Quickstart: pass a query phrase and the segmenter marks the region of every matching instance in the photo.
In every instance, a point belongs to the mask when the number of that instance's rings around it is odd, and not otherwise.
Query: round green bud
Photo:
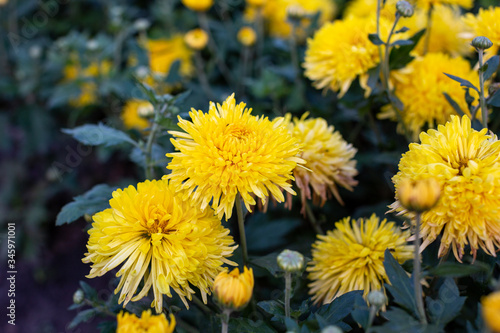
[[[343,333],[343,330],[337,326],[330,325],[325,327],[321,330],[321,333]]]
[[[387,301],[387,298],[383,292],[379,290],[373,290],[368,294],[367,299],[370,305],[373,305],[377,307],[381,307],[385,305]]]
[[[297,272],[303,269],[305,260],[302,254],[298,252],[285,249],[278,255],[277,260],[278,265],[283,271],[288,272]]]
[[[403,0],[402,1],[398,1],[396,4],[397,13],[403,17],[410,17],[414,14],[414,10],[413,6],[407,1]]]
[[[473,39],[471,45],[475,47],[477,49],[485,50],[491,47],[492,47],[493,43],[486,37],[482,36],[478,36]]]
[[[85,298],[83,291],[80,289],[79,289],[74,293],[73,298],[73,302],[76,304],[81,304]]]

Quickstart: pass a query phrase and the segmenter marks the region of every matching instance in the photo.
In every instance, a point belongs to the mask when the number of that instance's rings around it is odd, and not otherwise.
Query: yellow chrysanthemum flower
[[[238,311],[244,308],[250,300],[252,296],[254,284],[253,268],[248,269],[245,265],[244,272],[240,273],[238,268],[236,268],[230,272],[224,271],[217,276],[214,281],[213,288],[214,296],[218,304],[225,308]]]
[[[142,312],[141,318],[139,318],[134,314],[123,312],[117,315],[117,328],[116,333],[171,333],[174,331],[176,324],[175,317],[170,313],[170,323],[164,314],[152,315],[150,310]]]
[[[399,173],[393,177],[397,198],[401,180],[407,178],[413,180],[435,178],[442,187],[441,196],[436,206],[430,210],[422,213],[421,220],[422,250],[442,234],[438,257],[445,255],[451,246],[456,259],[461,261],[465,246],[469,245],[474,258],[479,247],[493,257],[500,246],[500,217],[498,210],[500,203],[500,142],[497,137],[487,134],[487,128],[480,131],[472,130],[470,119],[466,117],[451,116],[451,121],[438,127],[438,129],[420,133],[421,144],[411,143],[408,152],[403,155],[399,163]],[[398,200],[390,206],[393,210],[407,213]]]
[[[266,1],[262,7],[249,6],[246,10],[245,15],[247,19],[251,21],[255,20],[258,10],[260,10],[267,24],[268,31],[271,36],[281,38],[285,38],[289,37],[292,30],[290,23],[288,21],[288,9],[291,7],[302,8],[305,15],[311,15],[320,12],[319,23],[322,24],[332,19],[336,13],[337,9],[334,1],[326,0],[275,0],[273,1]],[[305,28],[310,24],[309,20],[305,19],[302,22],[301,27]],[[303,35],[303,30],[298,34]]]
[[[289,134],[282,117],[271,121],[266,117],[253,116],[250,109],[245,108],[246,104],[242,102],[236,105],[233,93],[222,105],[211,102],[208,114],[194,109],[190,112],[191,122],[180,118],[178,124],[185,132],[170,131],[178,139],[171,139],[174,147],[181,152],[166,154],[173,159],[167,167],[173,172],[166,176],[177,188],[186,190],[184,197],[200,203],[200,207],[203,211],[210,203],[220,218],[225,214],[226,220],[231,217],[234,204],[239,192],[249,212],[256,201],[252,195],[259,197],[264,205],[268,196],[272,195],[278,202],[284,201],[282,190],[295,194],[291,187],[292,174],[293,168],[305,162],[297,157],[301,148],[297,141]]]
[[[411,62],[407,67],[396,73],[392,77],[396,95],[404,105],[402,116],[403,120],[415,141],[425,125],[432,128],[449,120],[449,116],[457,113],[446,99],[443,92],[453,98],[465,113],[469,114],[468,107],[464,97],[464,91],[459,83],[447,77],[444,73],[448,73],[463,78],[477,85],[479,81],[478,73],[472,70],[468,61],[462,58],[453,58],[441,53],[428,53],[428,54]],[[378,118],[390,118],[397,121],[395,113],[391,106],[385,106]],[[471,88],[469,93],[477,99],[479,95]]]
[[[195,292],[193,286],[200,289],[203,300],[206,302],[214,278],[225,269],[221,266],[225,263],[232,265],[236,265],[227,259],[236,247],[233,243],[233,239],[211,210],[200,211],[199,206],[181,198],[181,194],[175,193],[177,189],[166,181],[146,181],[137,185],[137,189],[131,186],[123,190],[119,189],[113,192],[113,197],[109,202],[111,207],[93,216],[94,223],[89,231],[90,237],[87,246],[88,252],[82,262],[93,264],[88,278],[100,276],[122,264],[116,275],[122,277],[115,293],[121,290],[119,303],[139,300],[147,295],[148,291],[153,287],[154,299],[152,304],[159,314],[162,310],[163,293],[171,297],[171,288],[175,291],[188,308],[186,298],[190,300]],[[144,284],[140,293],[135,293],[144,276]]]
[[[246,26],[247,27],[242,27],[238,32],[237,37],[238,41],[243,45],[248,47],[254,45],[257,39],[257,35],[255,31],[255,30],[250,27]]]
[[[489,7],[488,9],[480,8],[478,14],[476,15],[469,13],[464,16],[463,20],[470,28],[474,32],[466,36],[471,40],[475,37],[480,36],[486,36],[493,44],[493,46],[485,52],[486,58],[498,54],[500,46],[500,7]]]
[[[376,13],[377,5],[378,0],[354,0],[347,3],[344,12],[344,18],[353,17],[365,18],[368,17],[373,17],[374,13]],[[385,5],[381,3],[381,10],[380,15],[384,18],[389,20],[393,22],[395,18],[396,10],[396,3],[400,0],[386,0]],[[401,20],[405,20],[402,17]]]
[[[357,181],[353,178],[359,173],[356,169],[356,162],[353,158],[357,151],[353,146],[344,140],[339,132],[335,130],[333,126],[328,124],[326,120],[322,118],[316,118],[306,119],[309,113],[306,113],[299,119],[295,117],[291,123],[291,115],[287,113],[286,118],[290,133],[303,144],[303,150],[300,157],[306,161],[306,165],[309,170],[299,167],[294,170],[295,182],[300,189],[303,207],[301,212],[305,213],[305,209],[306,199],[311,199],[311,186],[313,191],[313,203],[323,205],[326,201],[331,192],[339,202],[343,203],[337,188],[337,184],[351,191],[353,186],[357,185]]]
[[[180,73],[185,76],[189,76],[194,70],[192,59],[193,51],[186,45],[183,35],[176,35],[169,39],[148,40],[146,46],[149,56],[150,68],[153,73],[159,75],[167,75],[173,63],[180,60]]]
[[[99,63],[95,62],[84,68],[82,68],[81,64],[75,61],[65,66],[64,71],[64,82],[79,80],[80,93],[78,97],[70,99],[70,105],[74,107],[82,107],[96,103],[98,94],[97,91],[97,86],[93,79],[103,76],[108,75],[112,67],[111,61],[106,60]]]
[[[430,6],[434,6],[443,4],[446,5],[456,5],[467,9],[472,8],[474,0],[415,0],[415,5],[420,8],[427,10]]]
[[[205,48],[209,40],[209,35],[202,29],[198,28],[189,31],[185,34],[184,39],[185,43],[192,49],[197,50],[201,50]]]
[[[123,122],[126,128],[130,129],[135,128],[141,130],[148,128],[150,125],[146,117],[154,115],[154,107],[149,101],[133,99],[126,102],[125,106],[123,108],[121,116]]]
[[[196,11],[205,11],[209,10],[212,6],[214,2],[213,0],[181,0],[181,1],[185,6],[191,10]]]
[[[500,290],[492,293],[487,296],[482,298],[481,302],[482,308],[482,314],[484,321],[488,327],[490,329],[494,332],[500,332]]]
[[[384,288],[384,282],[388,281],[383,264],[385,250],[389,249],[396,260],[401,263],[413,257],[413,247],[407,244],[406,239],[409,235],[408,231],[403,232],[394,222],[389,222],[385,219],[380,222],[379,218],[374,214],[368,219],[351,220],[350,216],[334,224],[336,229],[327,232],[327,235],[318,235],[318,240],[313,244],[312,253],[312,260],[307,267],[308,277],[311,281],[309,294],[313,295],[314,302],[324,304],[330,303],[337,297],[354,290],[363,290],[365,298],[371,290],[379,290]]]
[[[466,34],[470,30],[462,20],[461,12],[457,6],[434,5],[432,12],[432,24],[427,51],[431,53],[442,52],[455,57],[461,55],[466,55],[471,52],[470,39],[466,38]],[[406,20],[404,25],[410,29],[410,33],[414,34],[427,27],[427,11],[417,8],[414,15]],[[414,50],[417,55],[424,55],[424,48],[426,41],[425,34],[420,40]]]

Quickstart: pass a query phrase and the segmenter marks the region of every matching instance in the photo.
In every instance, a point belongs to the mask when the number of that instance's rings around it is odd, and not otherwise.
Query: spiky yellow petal
[[[152,315],[150,309],[142,312],[141,318],[139,318],[134,314],[123,312],[117,315],[117,328],[116,333],[171,333],[174,331],[176,324],[175,317],[170,313],[170,323],[164,314]]]

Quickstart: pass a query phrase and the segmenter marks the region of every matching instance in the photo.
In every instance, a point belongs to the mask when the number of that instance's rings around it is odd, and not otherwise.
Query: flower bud
[[[197,50],[201,50],[206,47],[209,37],[207,33],[203,30],[198,28],[196,29],[191,30],[185,34],[184,39],[185,43],[192,49]]]
[[[73,296],[73,300],[74,304],[81,304],[84,300],[85,298],[84,293],[81,289],[77,289],[79,290],[76,290]]]
[[[321,333],[342,333],[343,331],[340,327],[332,325],[331,325],[324,327],[321,331]]]
[[[402,0],[400,2],[399,0],[396,4],[397,13],[403,17],[410,17],[412,16],[414,12],[414,8],[413,7],[408,1]]]
[[[88,40],[86,44],[86,48],[90,51],[94,51],[98,49],[99,48],[99,44],[97,40],[91,39],[92,40]]]
[[[149,70],[147,66],[140,66],[135,69],[135,75],[140,79],[145,79],[149,74]]]
[[[500,291],[496,291],[486,296],[481,299],[482,310],[482,314],[484,321],[486,325],[491,331],[496,332],[500,332],[500,322],[499,318],[500,308]]]
[[[90,223],[94,220],[92,220],[92,215],[88,214],[84,214],[84,219],[86,222]]]
[[[379,290],[372,290],[367,296],[367,300],[369,304],[375,306],[379,308],[387,304],[387,298],[383,292]]]
[[[283,271],[288,272],[298,272],[302,270],[304,266],[304,256],[298,252],[285,249],[278,255],[277,260],[278,265]]]
[[[36,59],[40,57],[42,53],[42,48],[38,45],[34,45],[29,48],[29,54],[31,58]]]
[[[139,18],[141,19],[137,19],[134,23],[134,26],[136,30],[140,31],[144,31],[148,29],[150,25],[150,24],[149,20],[143,18]]]
[[[485,50],[493,46],[493,44],[489,38],[482,36],[478,36],[473,39],[471,45],[477,49]]]
[[[189,9],[195,11],[199,11],[201,12],[206,11],[211,8],[213,4],[213,0],[182,0],[182,3]]]
[[[254,45],[257,39],[257,36],[255,30],[250,27],[244,27],[239,30],[239,31],[237,35],[237,38],[240,43],[248,47]]]
[[[148,118],[153,116],[154,114],[154,107],[150,102],[144,101],[138,105],[138,109],[137,111],[139,116],[144,118]]]
[[[301,21],[306,15],[307,14],[305,10],[302,6],[297,4],[298,5],[291,5],[287,7],[287,16],[289,21],[293,24],[295,24],[300,25]]]
[[[214,296],[218,304],[225,309],[240,310],[244,308],[249,302],[252,296],[254,284],[253,270],[246,267],[244,267],[244,272],[240,274],[238,267],[229,273],[226,271],[220,273],[215,279],[213,285]]]
[[[404,179],[399,182],[398,187],[398,198],[401,205],[410,211],[420,213],[431,209],[435,206],[439,199],[441,191],[441,187],[435,179],[431,178],[419,180]]]

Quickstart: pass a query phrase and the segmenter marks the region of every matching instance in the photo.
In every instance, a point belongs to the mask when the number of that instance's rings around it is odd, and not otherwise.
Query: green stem
[[[369,317],[368,324],[366,329],[366,333],[370,333],[371,332],[371,328],[377,312],[377,307],[373,305],[370,306]]]
[[[377,4],[376,19],[376,33],[379,38],[380,38],[380,21],[381,5],[381,1],[383,0],[377,0]],[[382,49],[381,45],[378,45],[379,57],[379,59],[382,59]]]
[[[430,5],[428,10],[427,13],[426,33],[425,37],[424,46],[423,55],[426,55],[427,54],[430,42],[430,38],[432,23],[432,13],[433,7],[434,6]]]
[[[479,68],[478,73],[479,71],[480,89],[480,97],[479,95],[480,101],[481,111],[483,126],[484,128],[488,129],[488,111],[486,105],[484,94],[484,82],[483,61],[483,54],[484,50],[482,49],[478,49],[479,61]]]
[[[303,101],[306,102],[304,91],[304,86],[302,81],[300,77],[300,73],[301,73],[298,53],[297,48],[297,25],[293,22],[292,29],[290,39],[290,46],[291,60],[295,70],[295,75],[294,80],[295,84],[298,89]]]
[[[228,333],[229,320],[231,312],[231,310],[229,309],[224,309],[223,313],[222,314],[222,319],[221,317],[222,324],[221,333]]]
[[[285,272],[285,314],[286,318],[290,318],[290,307],[291,289],[291,285],[292,279],[291,272]]]
[[[414,291],[418,313],[419,313],[420,321],[423,324],[427,324],[427,321],[423,301],[422,291],[422,287],[420,281],[421,270],[420,255],[420,227],[421,213],[416,213],[415,233],[414,248],[413,279],[414,287]]]
[[[246,239],[244,223],[244,219],[242,205],[242,199],[240,194],[238,192],[236,199],[236,207],[237,213],[238,223],[240,238],[240,244],[242,248],[243,258],[243,264],[247,266],[249,261],[248,256]]]
[[[204,71],[204,64],[203,60],[199,51],[195,51],[195,63],[198,79],[202,88],[202,89],[206,95],[210,100],[214,101],[216,97],[215,96],[211,88],[210,87],[207,77]]]
[[[162,105],[160,110],[156,109],[159,107],[155,106],[155,116],[154,121],[147,140],[146,146],[144,150],[145,158],[145,171],[146,179],[150,180],[155,179],[154,167],[152,164],[152,149],[154,141],[156,134],[159,129],[158,123],[160,116],[166,110],[166,105]]]
[[[317,234],[324,235],[324,232],[318,222],[314,215],[314,214],[308,202],[305,203],[306,214],[313,228]]]
[[[195,295],[192,296],[193,301],[201,310],[207,314],[210,314],[212,311],[208,306],[204,304],[202,300],[201,300]]]

